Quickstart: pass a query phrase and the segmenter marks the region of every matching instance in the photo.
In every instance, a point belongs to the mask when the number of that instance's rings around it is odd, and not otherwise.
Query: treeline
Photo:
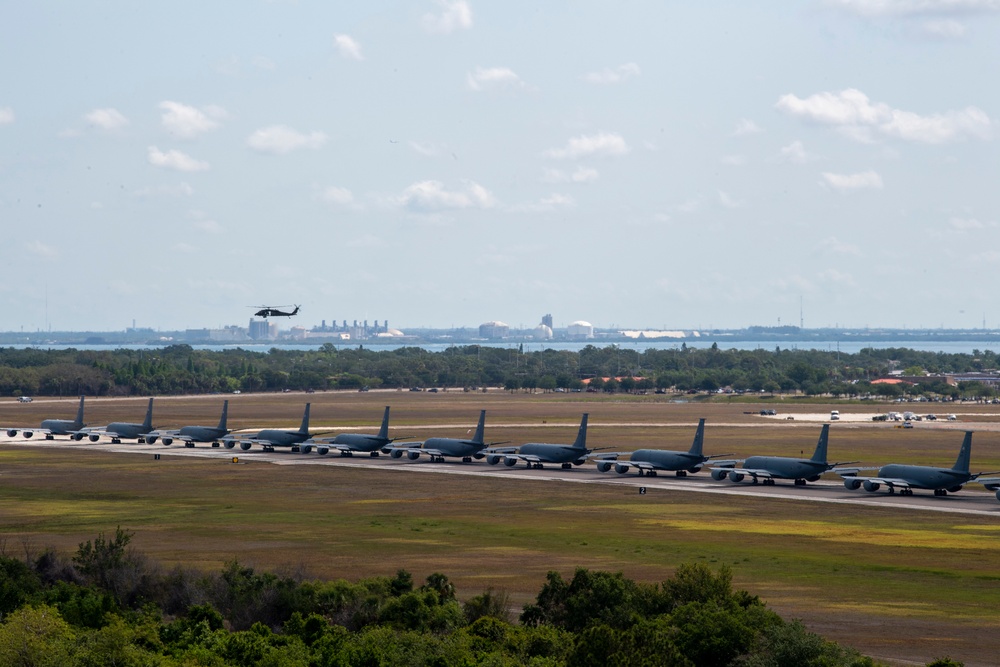
[[[752,594],[732,588],[731,572],[725,565],[716,572],[702,564],[680,566],[672,577],[658,584],[641,584],[614,573],[578,569],[569,581],[551,571],[533,603],[525,606],[517,622],[511,622],[510,598],[502,591],[488,590],[462,603],[446,575],[432,574],[418,587],[408,572],[357,581],[318,581],[258,572],[237,562],[228,563],[219,574],[206,574],[181,568],[165,572],[129,546],[133,534],[119,528],[113,537],[100,536],[81,545],[70,560],[48,549],[35,558],[0,557],[0,665],[75,666],[265,666],[269,667],[531,665],[539,667],[609,665],[829,667],[875,665],[870,659],[809,632],[798,622],[786,622]]]
[[[733,350],[680,348],[664,350],[587,346],[578,352],[551,350],[525,352],[519,348],[456,346],[439,353],[413,347],[382,351],[362,348],[340,349],[328,344],[317,350],[196,350],[185,344],[156,349],[92,351],[0,348],[0,395],[160,395],[222,392],[427,387],[461,388],[502,386],[509,390],[545,391],[582,389],[586,380],[591,388],[606,392],[707,391],[800,392],[811,395],[858,396],[871,395],[892,397],[905,393],[951,397],[993,397],[996,391],[977,382],[953,388],[940,381],[928,381],[912,387],[873,384],[869,382],[895,370],[913,376],[928,373],[957,373],[998,368],[996,353],[976,350],[971,355],[924,352],[907,349],[865,349],[856,354],[811,350]]]

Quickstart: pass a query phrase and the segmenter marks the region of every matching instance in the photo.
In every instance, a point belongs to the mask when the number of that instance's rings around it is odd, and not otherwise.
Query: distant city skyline
[[[582,319],[600,327],[716,329],[805,323],[806,327],[975,328],[1000,324],[990,279],[1000,268],[1000,154],[995,145],[999,110],[1000,4],[981,0],[797,0],[781,3],[710,3],[435,0],[346,3],[288,0],[149,3],[109,0],[102,3],[21,3],[0,26],[0,206],[8,280],[0,287],[0,330],[116,330],[132,323],[161,331],[244,323],[256,305],[301,303],[309,320],[386,318],[402,327],[444,328],[498,319],[515,327],[533,326],[550,311],[557,327]]]

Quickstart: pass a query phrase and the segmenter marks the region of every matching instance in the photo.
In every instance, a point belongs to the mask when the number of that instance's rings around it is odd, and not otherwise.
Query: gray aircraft
[[[229,434],[230,430],[227,426],[228,400],[225,400],[223,406],[220,420],[218,426],[185,426],[177,430],[154,431],[146,435],[146,442],[153,444],[159,439],[164,446],[169,446],[176,440],[184,442],[185,447],[194,447],[196,442],[211,442],[213,447],[218,447],[222,438]]]
[[[732,482],[741,482],[748,475],[755,485],[759,481],[765,485],[774,485],[774,479],[793,479],[796,486],[804,485],[808,482],[818,481],[823,473],[839,465],[853,462],[827,463],[827,450],[829,425],[824,423],[814,455],[810,459],[772,456],[753,456],[743,460],[743,467],[727,466],[712,468],[711,477],[719,482],[728,476]]]
[[[77,415],[74,420],[60,419],[44,419],[39,428],[22,428],[14,427],[6,429],[8,437],[16,437],[19,431],[24,438],[31,438],[36,433],[44,434],[46,440],[53,440],[55,435],[68,435],[85,427],[84,420],[84,396],[81,395]]]
[[[332,449],[339,451],[342,457],[350,457],[355,452],[368,452],[370,457],[378,457],[380,453],[391,453],[390,444],[397,440],[410,437],[406,436],[388,437],[390,407],[386,405],[379,433],[375,435],[365,434],[339,434],[333,438],[311,439],[304,442],[301,446],[303,453],[310,453],[314,445],[318,454],[325,455]]]
[[[588,413],[583,413],[577,437],[574,444],[529,443],[513,448],[500,449],[488,451],[486,458],[488,464],[495,465],[502,460],[505,466],[512,467],[520,461],[525,461],[529,468],[542,469],[545,463],[559,463],[565,470],[575,465],[582,465],[590,456],[594,449],[586,449],[586,442]]]
[[[481,410],[478,423],[472,439],[463,439],[436,437],[426,440],[421,443],[406,443],[390,448],[390,455],[394,458],[400,458],[405,453],[408,459],[416,460],[423,454],[427,454],[432,462],[444,462],[445,457],[461,457],[462,461],[466,463],[472,462],[473,458],[480,459],[484,458],[483,450],[500,443],[484,443],[484,434],[486,410]]]
[[[703,446],[705,419],[701,418],[699,422],[691,448],[687,452],[655,449],[642,449],[632,452],[628,461],[599,460],[596,465],[599,472],[607,472],[614,466],[615,471],[620,474],[626,474],[630,467],[635,467],[640,475],[656,476],[658,471],[674,471],[677,477],[684,477],[689,473],[698,473],[702,468],[704,463],[714,458],[719,458],[723,456],[732,456],[732,454],[709,456],[703,455]]]
[[[101,436],[108,436],[113,444],[120,444],[122,439],[134,439],[139,443],[144,443],[146,434],[154,430],[152,426],[152,418],[153,398],[150,398],[144,421],[141,423],[115,422],[103,427],[84,427],[71,433],[71,437],[78,441],[86,437],[92,442],[98,442]]]
[[[221,440],[225,447],[231,449],[238,444],[243,451],[250,450],[253,444],[259,444],[265,452],[273,452],[275,447],[290,447],[293,452],[301,451],[300,444],[310,438],[309,427],[310,403],[306,403],[301,425],[297,431],[289,431],[274,429],[265,429],[250,437],[235,437],[227,436]]]
[[[875,492],[883,485],[887,487],[887,492],[891,494],[898,488],[901,495],[913,495],[913,488],[932,490],[935,496],[943,496],[960,491],[966,483],[977,480],[982,475],[995,473],[970,473],[970,467],[972,438],[973,432],[967,431],[957,459],[952,468],[897,464],[889,464],[879,468],[877,475],[872,477],[859,476],[860,468],[841,468],[833,471],[842,476],[846,489],[855,490],[863,487],[867,492]],[[990,488],[989,480],[983,480],[984,485]]]

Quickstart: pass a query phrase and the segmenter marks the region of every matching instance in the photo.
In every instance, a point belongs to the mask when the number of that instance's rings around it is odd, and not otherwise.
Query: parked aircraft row
[[[310,403],[306,403],[301,424],[297,430],[262,429],[253,435],[233,435],[227,426],[228,401],[224,402],[218,426],[186,426],[176,430],[153,430],[151,397],[143,423],[115,422],[102,427],[87,427],[84,423],[84,397],[81,397],[76,420],[45,419],[38,428],[3,428],[11,438],[20,433],[27,439],[40,432],[49,440],[57,434],[97,442],[103,436],[118,444],[124,438],[152,444],[158,440],[168,446],[177,440],[192,448],[197,441],[247,451],[256,445],[269,452],[280,446],[308,455],[314,449],[322,456],[334,449],[347,458],[361,452],[375,458],[382,454],[415,461],[425,454],[432,462],[442,462],[448,457],[460,458],[465,463],[485,459],[488,464],[512,467],[523,461],[529,468],[541,469],[547,464],[560,464],[565,470],[594,459],[598,471],[625,474],[634,467],[640,475],[656,476],[659,472],[673,472],[679,477],[700,472],[709,461],[731,455],[707,455],[703,454],[705,419],[699,420],[692,445],[687,452],[658,449],[642,449],[631,452],[604,452],[586,446],[588,414],[583,413],[576,439],[572,444],[531,443],[510,447],[498,447],[506,442],[485,442],[486,410],[482,410],[473,436],[469,439],[434,437],[424,441],[395,443],[410,436],[389,437],[390,406],[386,406],[378,433],[373,435],[352,433],[318,438],[309,434]],[[966,432],[957,460],[951,468],[895,464],[884,465],[871,477],[859,474],[869,468],[846,467],[858,461],[832,463],[828,461],[829,424],[824,424],[812,457],[753,456],[736,460],[719,460],[710,466],[710,476],[717,481],[728,479],[736,484],[748,478],[754,484],[773,485],[777,479],[788,479],[798,486],[819,480],[826,471],[841,475],[846,489],[876,492],[884,485],[890,494],[899,489],[901,495],[913,495],[913,489],[931,490],[937,497],[960,491],[969,482],[980,482],[1000,499],[1000,477],[986,477],[1000,472],[971,472],[972,431]]]

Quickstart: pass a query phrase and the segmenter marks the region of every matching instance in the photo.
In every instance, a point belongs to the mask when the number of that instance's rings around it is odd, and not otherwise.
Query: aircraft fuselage
[[[636,463],[648,463],[659,469],[671,471],[687,470],[698,467],[706,461],[706,457],[678,451],[647,449],[633,451],[629,458],[629,462]]]
[[[815,476],[821,475],[830,468],[825,462],[819,462],[808,459],[800,459],[785,457],[761,456],[752,456],[745,460],[741,467],[748,470],[764,470],[770,473],[773,478],[784,479],[808,479]]]
[[[543,462],[556,463],[571,463],[576,461],[585,459],[590,450],[574,447],[570,445],[553,444],[545,443],[528,443],[521,446],[518,450],[518,454],[525,456],[534,456]]]
[[[119,422],[109,424],[105,427],[105,431],[116,434],[118,438],[138,439],[143,436],[151,430],[145,424],[137,423],[131,423]]]
[[[486,447],[485,443],[468,440],[462,440],[450,438],[431,438],[423,442],[421,449],[436,450],[445,456],[460,457],[468,457],[477,454]]]
[[[924,489],[949,489],[966,483],[972,479],[972,475],[951,469],[899,464],[892,464],[881,467],[877,477],[889,479],[903,479],[913,488]]]
[[[83,426],[72,420],[54,419],[46,419],[41,422],[40,429],[47,430],[53,435],[67,435],[72,431],[77,431]]]
[[[331,444],[345,446],[354,451],[366,452],[377,451],[389,443],[388,439],[370,435],[358,434],[340,434],[335,437]]]
[[[287,431],[268,429],[259,432],[253,439],[268,441],[272,446],[293,446],[303,442],[309,438],[309,434],[299,431]]]

